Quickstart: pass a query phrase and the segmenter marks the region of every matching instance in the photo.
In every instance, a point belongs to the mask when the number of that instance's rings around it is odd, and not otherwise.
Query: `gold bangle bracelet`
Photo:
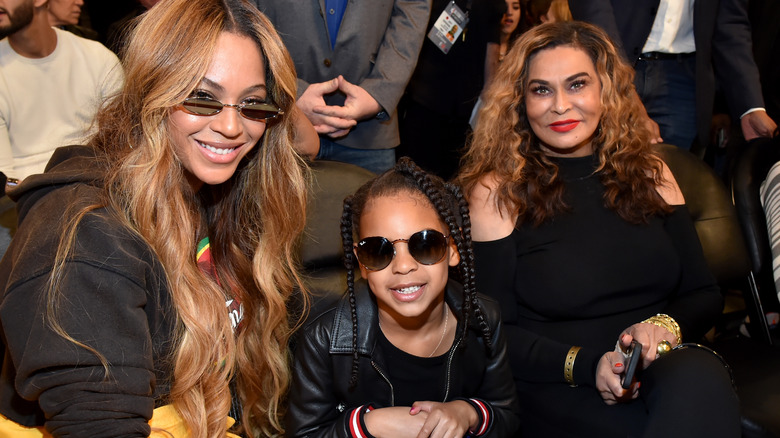
[[[570,386],[575,387],[578,385],[574,382],[573,373],[573,367],[578,353],[581,347],[577,346],[572,346],[569,350],[567,354],[564,366],[564,376],[565,380]]]
[[[675,337],[676,341],[676,345],[680,345],[682,342],[681,330],[679,325],[673,318],[668,315],[664,314],[657,314],[641,322],[652,324],[663,328],[670,332]]]

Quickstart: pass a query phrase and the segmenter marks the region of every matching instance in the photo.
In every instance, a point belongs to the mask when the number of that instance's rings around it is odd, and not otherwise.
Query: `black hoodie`
[[[56,150],[44,174],[30,176],[8,194],[18,203],[19,228],[0,265],[0,283],[2,290],[0,321],[5,352],[0,380],[0,414],[22,425],[44,425],[53,436],[149,436],[148,422],[154,408],[165,404],[169,389],[170,371],[169,357],[176,320],[162,264],[147,243],[121,223],[116,212],[108,208],[98,208],[87,213],[77,227],[71,256],[67,258],[59,284],[59,300],[51,306],[61,327],[69,336],[99,352],[108,367],[108,376],[99,356],[54,332],[47,310],[49,283],[56,252],[69,220],[84,206],[103,203],[102,169],[92,149],[84,146],[70,146]]]

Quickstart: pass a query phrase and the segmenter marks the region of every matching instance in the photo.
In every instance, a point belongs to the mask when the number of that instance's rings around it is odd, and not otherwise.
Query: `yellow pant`
[[[152,419],[149,422],[152,429],[150,438],[187,438],[189,434],[183,422],[172,405],[166,405],[154,410]],[[26,427],[12,421],[0,415],[0,438],[51,438],[51,435],[42,426],[38,427]],[[234,424],[235,420],[228,416],[226,428],[230,427]],[[228,438],[240,438],[231,433],[227,433]]]

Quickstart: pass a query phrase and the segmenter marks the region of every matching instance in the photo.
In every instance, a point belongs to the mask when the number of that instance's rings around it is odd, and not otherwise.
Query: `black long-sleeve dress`
[[[475,242],[478,288],[483,291],[500,291],[493,296],[502,304],[502,318],[506,329],[510,359],[521,402],[524,406],[526,431],[543,432],[559,428],[574,436],[616,435],[626,436],[625,422],[637,425],[639,434],[649,420],[646,396],[650,393],[645,380],[652,381],[649,368],[642,380],[642,402],[625,404],[609,410],[595,389],[595,374],[598,361],[605,352],[613,350],[621,331],[657,313],[667,313],[680,324],[684,341],[696,341],[713,325],[723,306],[720,292],[707,268],[695,230],[686,208],[678,205],[668,216],[651,218],[647,224],[637,225],[627,222],[603,204],[604,187],[595,171],[597,162],[590,156],[555,159],[565,186],[565,201],[570,208],[539,225],[519,224],[508,237],[490,242]],[[571,389],[564,379],[564,361],[570,346],[582,346],[574,365],[574,380],[580,387]],[[629,410],[618,421],[612,421],[613,414]],[[669,355],[680,361],[686,354]]]

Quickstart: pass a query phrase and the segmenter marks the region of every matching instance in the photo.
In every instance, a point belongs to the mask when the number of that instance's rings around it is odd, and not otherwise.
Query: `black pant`
[[[728,438],[741,436],[739,403],[726,369],[717,357],[706,351],[695,349],[675,350],[657,361],[640,375],[640,397],[632,402],[606,406],[596,388],[585,386],[572,388],[563,383],[549,384],[531,384],[518,382],[523,424],[522,437],[665,437],[688,437]]]

